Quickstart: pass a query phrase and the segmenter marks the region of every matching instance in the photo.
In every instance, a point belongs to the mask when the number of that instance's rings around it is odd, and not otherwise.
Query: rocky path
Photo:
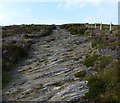
[[[18,69],[14,71],[11,73],[12,77],[12,81],[3,91],[3,100],[7,101],[11,100],[12,101],[68,101],[72,100],[77,99],[85,95],[85,94],[88,90],[87,85],[87,81],[79,81],[78,78],[75,78],[74,73],[76,73],[80,71],[87,71],[86,77],[87,76],[93,75],[94,72],[90,70],[83,65],[83,61],[88,54],[91,46],[91,44],[88,39],[84,37],[80,37],[76,35],[72,35],[67,32],[64,30],[57,27],[57,29],[53,31],[52,35],[47,36],[45,37],[37,38],[33,38],[34,42],[35,42],[32,46],[30,52],[30,56],[26,59],[24,60],[20,63],[18,63]]]

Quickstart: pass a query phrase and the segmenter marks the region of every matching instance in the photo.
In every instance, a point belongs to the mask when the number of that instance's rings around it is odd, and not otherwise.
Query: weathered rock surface
[[[110,55],[118,59],[120,59],[120,47],[114,50],[108,49],[106,49],[99,50],[95,53],[98,55]]]
[[[54,30],[53,34],[45,37],[32,38],[34,42],[31,47],[30,54],[28,58],[18,63],[18,69],[11,72],[12,74],[12,80],[10,84],[4,88],[3,93],[3,100],[8,101],[60,101],[68,101],[81,98],[88,90],[87,85],[87,81],[78,81],[76,77],[75,79],[74,73],[76,73],[80,71],[84,70],[89,73],[91,72],[82,64],[84,59],[88,55],[89,51],[89,48],[91,48],[91,43],[84,37],[80,37],[76,35],[72,35],[65,31],[65,30],[57,28],[57,30]],[[94,75],[95,73],[89,75]]]

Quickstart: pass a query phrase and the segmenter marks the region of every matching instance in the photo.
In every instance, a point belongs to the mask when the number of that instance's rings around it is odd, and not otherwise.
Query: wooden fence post
[[[102,21],[100,25],[100,30],[102,30]]]

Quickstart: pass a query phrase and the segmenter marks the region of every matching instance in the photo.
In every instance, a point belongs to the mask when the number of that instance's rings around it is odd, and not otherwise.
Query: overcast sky
[[[0,25],[4,25],[23,24],[56,24],[75,23],[93,23],[97,22],[98,23],[102,22],[105,23],[109,23],[111,22],[115,24],[118,24],[118,0],[114,0],[110,1],[110,0],[108,2],[105,0],[97,0],[99,1],[93,0],[87,0],[83,2],[81,2],[81,0],[74,1],[76,0],[69,0],[60,2],[56,2],[53,0],[47,0],[43,2],[42,0],[34,0],[34,2],[29,0],[29,1],[27,0],[23,2],[20,2],[19,0],[16,2],[14,2],[14,0],[9,1],[5,0],[2,2],[0,2]]]

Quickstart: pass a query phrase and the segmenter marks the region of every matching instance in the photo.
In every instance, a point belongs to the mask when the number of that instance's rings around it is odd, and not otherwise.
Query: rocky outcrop
[[[34,44],[33,43],[29,52],[29,57],[26,59],[18,63],[18,69],[11,72],[12,77],[12,81],[9,84],[9,85],[4,88],[3,93],[3,100],[8,101],[60,101],[70,101],[75,99],[79,99],[83,96],[84,96],[87,91],[88,93],[87,82],[88,81],[80,81],[73,75],[76,73],[83,70],[87,72],[86,76],[90,76],[96,74],[88,69],[82,64],[85,58],[89,53],[89,48],[91,47],[91,43],[89,42],[87,38],[69,34],[68,32],[62,29],[57,28],[57,30],[54,30],[53,34],[48,36],[44,37],[33,38]]]
[[[114,50],[109,49],[105,49],[97,50],[96,53],[98,55],[110,55],[118,59],[119,61],[120,59],[120,48],[118,48]]]

